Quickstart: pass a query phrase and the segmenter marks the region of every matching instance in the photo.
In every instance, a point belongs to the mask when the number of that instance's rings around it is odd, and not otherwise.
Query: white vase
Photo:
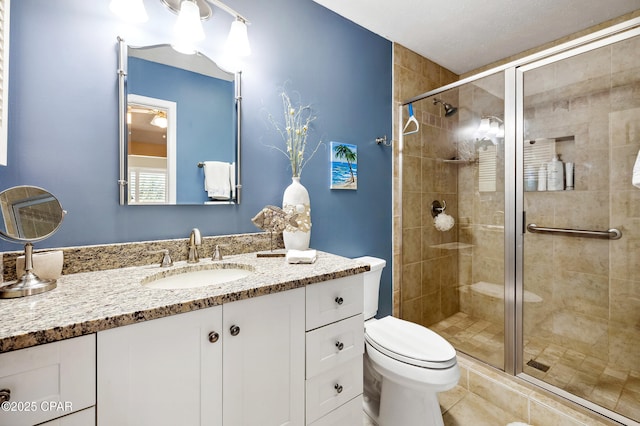
[[[298,227],[287,225],[287,227],[283,232],[284,245],[286,249],[305,250],[309,249],[311,223],[310,216],[310,198],[307,190],[300,182],[300,177],[292,177],[292,183],[284,190],[282,207],[285,212],[289,214],[296,214],[296,220]]]

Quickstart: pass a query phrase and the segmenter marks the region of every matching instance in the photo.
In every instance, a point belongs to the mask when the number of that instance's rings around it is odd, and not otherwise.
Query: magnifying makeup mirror
[[[17,243],[25,243],[25,257],[24,274],[15,281],[0,284],[0,299],[23,297],[38,294],[54,289],[57,285],[55,279],[41,279],[33,271],[33,243],[48,238],[58,230],[66,213],[57,199],[50,193],[44,189],[32,186],[16,186],[0,192],[0,238]]]

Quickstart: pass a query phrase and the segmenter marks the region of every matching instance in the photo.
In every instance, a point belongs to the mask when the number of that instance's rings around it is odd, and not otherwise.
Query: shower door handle
[[[569,236],[584,237],[606,239],[616,240],[621,238],[622,234],[620,230],[614,228],[604,231],[599,231],[575,229],[559,228],[540,227],[532,223],[526,227],[529,232],[536,233],[541,233],[560,234]]]

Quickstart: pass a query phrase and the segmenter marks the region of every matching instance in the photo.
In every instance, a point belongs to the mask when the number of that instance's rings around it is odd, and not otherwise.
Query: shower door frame
[[[400,184],[399,190],[401,198],[402,186],[403,108],[407,105],[501,72],[504,72],[504,119],[505,129],[504,150],[505,160],[504,175],[505,189],[504,224],[504,316],[504,372],[528,382],[623,424],[637,425],[638,423],[610,410],[546,383],[523,372],[523,248],[525,228],[523,179],[524,173],[524,160],[522,151],[524,130],[523,91],[523,76],[526,71],[630,38],[640,35],[640,16],[556,46],[484,71],[401,102],[398,108],[399,151],[398,158]]]

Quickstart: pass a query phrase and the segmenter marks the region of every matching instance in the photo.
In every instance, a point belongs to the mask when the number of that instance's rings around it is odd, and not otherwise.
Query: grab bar
[[[585,237],[607,239],[616,240],[621,238],[622,234],[620,230],[613,228],[606,231],[598,231],[574,229],[539,227],[536,224],[532,223],[526,227],[529,232],[536,233],[556,233],[571,236]]]

